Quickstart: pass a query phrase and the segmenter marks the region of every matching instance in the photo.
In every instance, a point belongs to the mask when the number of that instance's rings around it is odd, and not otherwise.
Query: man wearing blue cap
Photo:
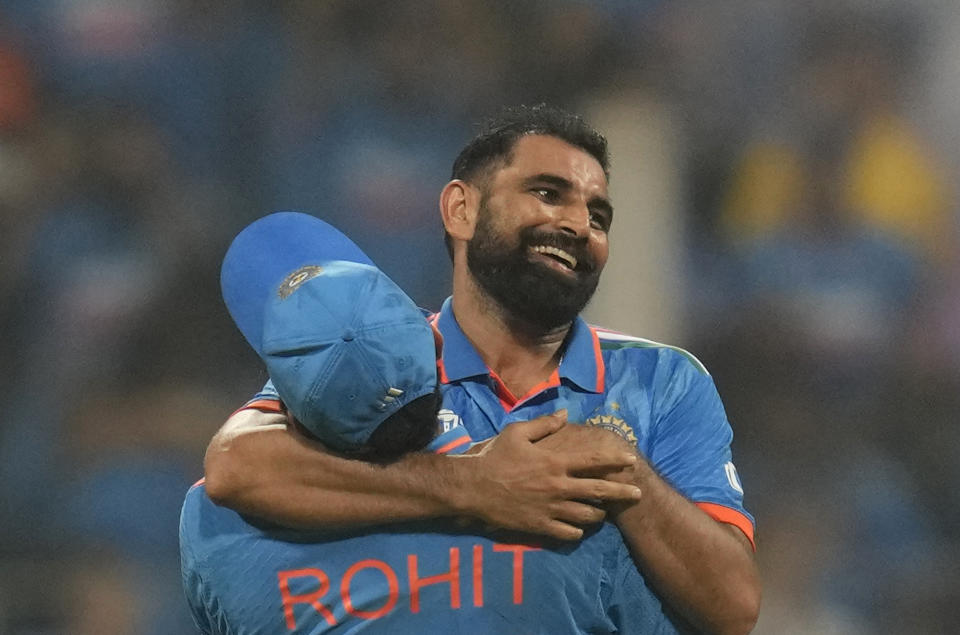
[[[421,447],[434,436],[432,427],[420,442],[388,444],[378,441],[378,425],[403,408],[421,402],[417,409],[429,412],[426,422],[432,422],[439,407],[436,372],[436,355],[433,331],[415,304],[344,235],[319,219],[296,212],[280,212],[255,221],[238,235],[225,256],[221,271],[221,284],[227,308],[241,332],[264,362],[280,399],[297,421],[328,448],[356,453],[362,449],[373,449],[383,458],[392,458]]]
[[[531,544],[503,532],[488,537],[467,533],[450,522],[392,524],[360,532],[312,534],[284,529],[212,504],[201,481],[188,492],[181,516],[181,558],[185,591],[197,625],[205,634],[324,632],[370,628],[392,633],[464,632],[471,633],[610,633],[639,628],[646,612],[624,610],[627,596],[633,609],[643,583],[617,530],[608,523],[579,544],[548,547]],[[318,219],[291,212],[262,218],[242,232],[225,257],[222,275],[225,301],[238,326],[264,362],[291,418],[308,436],[349,455],[381,462],[424,447],[437,453],[460,454],[469,447],[470,439],[461,425],[438,427],[439,396],[433,331],[415,304],[373,265],[330,259],[316,250],[324,241],[346,238]]]
[[[752,553],[753,521],[742,504],[742,489],[731,459],[731,431],[713,382],[700,363],[685,351],[589,327],[578,315],[595,288],[608,255],[607,237],[614,213],[607,192],[606,141],[580,119],[549,108],[521,108],[495,121],[463,149],[454,164],[453,178],[441,192],[440,207],[454,268],[453,294],[432,321],[443,341],[439,370],[444,409],[461,420],[475,440],[497,435],[485,461],[468,464],[447,457],[423,456],[398,462],[385,476],[370,465],[329,455],[307,457],[293,430],[268,430],[271,416],[247,410],[232,418],[210,444],[206,465],[209,490],[216,500],[294,526],[316,527],[462,514],[480,517],[491,524],[572,539],[603,512],[575,499],[605,499],[618,475],[577,480],[578,471],[560,450],[571,446],[551,430],[547,415],[563,407],[572,421],[616,430],[632,443],[639,457],[625,480],[643,491],[639,500],[609,508],[645,580],[663,601],[663,613],[677,612],[696,629],[720,633],[747,633],[758,614],[760,588]],[[531,434],[524,421],[543,426]],[[470,489],[481,494],[480,501],[470,497]],[[673,629],[664,621],[656,628]]]

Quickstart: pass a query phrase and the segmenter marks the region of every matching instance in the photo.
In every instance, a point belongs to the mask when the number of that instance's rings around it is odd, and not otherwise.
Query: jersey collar
[[[439,312],[431,320],[442,339],[442,350],[438,364],[442,383],[454,383],[471,377],[490,375],[490,370],[461,329],[453,313],[452,298],[447,298]],[[604,366],[597,334],[583,319],[577,316],[565,343],[565,349],[558,370],[559,379],[569,381],[587,392],[602,393],[604,388]]]

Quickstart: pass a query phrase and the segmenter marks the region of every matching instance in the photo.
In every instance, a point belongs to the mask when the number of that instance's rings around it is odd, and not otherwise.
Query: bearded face
[[[585,307],[598,285],[600,270],[588,248],[588,240],[562,231],[549,232],[535,227],[524,227],[513,235],[497,229],[494,220],[495,215],[485,200],[481,204],[474,233],[467,246],[467,266],[480,287],[511,316],[538,329],[549,330],[571,323]]]

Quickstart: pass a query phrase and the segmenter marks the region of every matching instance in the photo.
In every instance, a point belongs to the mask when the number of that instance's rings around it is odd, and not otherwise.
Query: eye
[[[609,217],[604,213],[602,212],[590,211],[590,223],[592,228],[597,229],[604,232],[608,231],[611,223]]]
[[[536,187],[531,190],[536,196],[545,202],[552,204],[559,203],[560,201],[560,195],[558,191],[552,188],[546,187]]]

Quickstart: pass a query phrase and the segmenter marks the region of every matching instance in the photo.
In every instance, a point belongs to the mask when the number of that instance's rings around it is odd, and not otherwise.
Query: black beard
[[[526,228],[520,232],[519,241],[515,248],[492,231],[488,209],[481,209],[473,239],[468,242],[467,267],[482,289],[513,318],[538,331],[548,331],[571,323],[589,302],[598,284],[600,272],[587,249],[587,240],[562,233],[549,233]],[[536,245],[552,246],[565,250],[578,260],[573,276],[567,276],[531,259],[530,247]]]

